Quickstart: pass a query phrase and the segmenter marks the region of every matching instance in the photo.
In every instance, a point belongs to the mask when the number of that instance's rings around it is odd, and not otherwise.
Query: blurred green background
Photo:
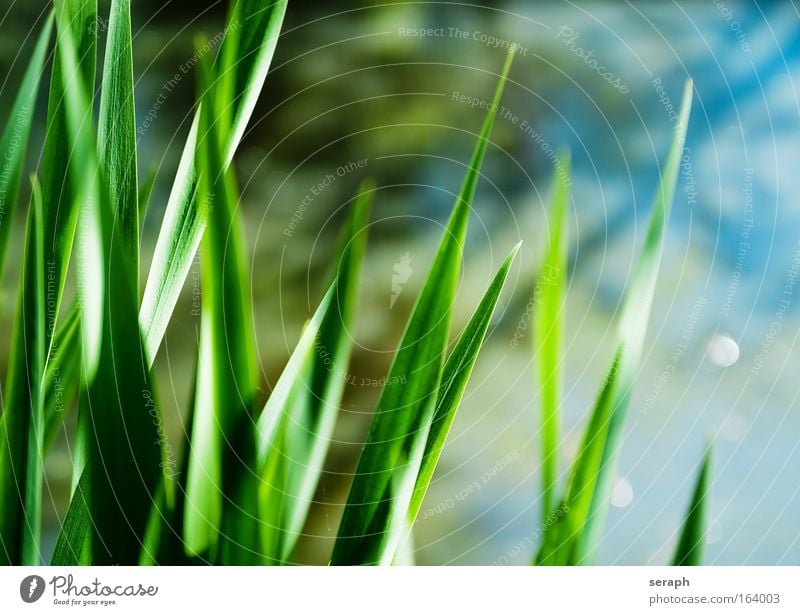
[[[608,564],[667,563],[706,438],[717,441],[707,562],[719,564],[796,564],[800,555],[800,496],[796,367],[799,300],[791,296],[800,261],[800,179],[794,165],[800,106],[795,85],[800,66],[800,22],[792,3],[733,2],[497,2],[491,3],[291,2],[270,75],[236,162],[252,272],[253,302],[266,398],[322,291],[345,210],[359,181],[367,175],[379,181],[351,370],[355,382],[349,385],[326,468],[296,561],[326,564],[351,477],[379,390],[373,381],[384,376],[452,204],[508,44],[520,45],[476,200],[454,322],[462,327],[504,255],[521,238],[523,247],[413,535],[416,559],[422,564],[525,564],[530,560],[539,519],[538,400],[533,376],[528,303],[548,232],[547,211],[554,152],[569,147],[574,160],[568,324],[567,383],[562,469],[574,456],[585,419],[609,361],[615,313],[641,244],[641,235],[670,136],[672,111],[686,76],[695,78],[696,98],[646,351],[632,403],[600,563]],[[192,113],[194,35],[215,36],[223,29],[227,3],[137,0],[132,6],[141,176],[158,171],[155,193],[144,224],[142,272],[144,276]],[[197,337],[199,268],[196,262],[156,364],[161,410],[177,443],[189,394]],[[0,104],[8,107],[47,3],[1,0],[0,5]],[[71,465],[67,432],[47,462],[47,534],[52,540],[67,501]],[[2,329],[9,332],[22,232],[21,217],[2,297]],[[0,350],[0,369],[6,369],[7,340]]]

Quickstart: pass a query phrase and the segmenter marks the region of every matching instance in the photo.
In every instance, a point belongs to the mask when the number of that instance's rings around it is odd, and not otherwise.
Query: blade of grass
[[[145,337],[148,357],[152,360],[158,349],[205,230],[206,221],[198,204],[195,165],[199,114],[198,110],[191,127],[168,202],[155,250],[143,297],[140,320]],[[235,75],[234,90],[230,98],[232,108],[228,110],[231,128],[224,149],[225,166],[229,165],[243,135],[271,64],[287,5],[287,0],[268,1],[266,6],[264,0],[236,0],[225,30],[226,34],[220,58],[233,58],[234,65],[225,67],[220,73]]]
[[[251,422],[257,382],[253,331],[240,222],[234,215],[238,200],[231,169],[224,159],[224,149],[220,127],[224,127],[226,110],[219,108],[209,62],[201,62],[198,100],[202,100],[197,144],[198,200],[208,213],[208,226],[202,246],[202,311],[197,402],[188,473],[185,518],[187,552],[191,555],[213,554],[221,529],[224,496],[231,500],[239,487],[231,483],[240,464],[248,468],[255,454],[255,443],[246,441],[246,426]]]
[[[7,394],[4,412],[3,440],[0,444],[0,493],[3,497],[0,512],[0,540],[2,564],[39,565],[43,445],[42,379],[44,374],[45,350],[43,230],[41,192],[38,183],[34,178],[23,266],[7,382]]]
[[[45,261],[48,265],[46,292],[47,343],[48,355],[52,335],[55,330],[72,250],[78,213],[77,190],[73,187],[69,165],[79,163],[74,156],[74,144],[70,139],[67,124],[66,92],[63,76],[61,52],[57,45],[52,64],[42,168],[42,190],[44,210],[45,248]],[[62,15],[61,28],[69,27],[75,43],[78,68],[83,83],[89,92],[94,90],[96,62],[97,0],[58,0],[55,4],[57,11]]]
[[[705,548],[707,522],[711,481],[711,461],[714,447],[709,443],[706,450],[697,479],[690,505],[686,513],[681,534],[673,560],[673,566],[699,566],[703,564],[703,556]]]
[[[413,498],[409,507],[409,524],[414,523],[433,476],[458,408],[469,380],[511,266],[521,246],[521,242],[514,247],[501,266],[447,360],[444,368],[433,419],[430,428],[420,469],[416,481]]]
[[[541,273],[535,287],[532,303],[533,311],[534,358],[537,362],[537,375],[541,398],[542,462],[542,519],[547,519],[556,507],[558,466],[559,413],[563,383],[562,354],[565,324],[564,301],[567,264],[568,230],[567,209],[569,201],[570,171],[570,159],[568,154],[563,154],[558,157],[554,174],[554,191],[552,199],[552,219],[548,249]]]
[[[618,329],[614,361],[605,379],[588,424],[579,453],[573,465],[568,486],[560,508],[553,516],[554,521],[544,533],[543,542],[536,559],[537,564],[558,565],[588,564],[593,561],[596,543],[604,521],[615,470],[618,443],[628,404],[630,392],[640,363],[663,247],[665,231],[674,195],[688,122],[692,96],[692,82],[687,80],[670,151],[664,168],[647,231],[644,246],[628,289]]]
[[[35,48],[29,62],[22,82],[0,138],[0,215],[0,281],[3,275],[5,254],[22,181],[23,170],[38,90],[43,70],[44,63],[52,32],[53,18],[52,13],[47,19],[40,34]]]
[[[361,185],[344,232],[333,284],[333,298],[322,306],[323,316],[312,348],[298,347],[295,352],[306,352],[300,371],[295,373],[293,389],[284,406],[270,404],[264,415],[265,419],[279,413],[283,417],[272,442],[261,441],[263,471],[259,500],[264,552],[271,562],[282,563],[288,562],[304,523],[322,470],[345,385],[352,348],[351,332],[354,325],[362,263],[366,247],[366,231],[374,186],[372,182],[366,181]]]
[[[418,475],[422,461],[442,375],[450,325],[451,307],[455,295],[469,213],[488,141],[513,55],[513,48],[508,55],[465,178],[433,264],[405,331],[382,392],[354,477],[332,555],[332,564],[391,564],[404,533]]]
[[[130,255],[119,235],[92,124],[92,100],[81,76],[76,45],[64,13],[57,12],[58,38],[65,95],[68,135],[75,146],[75,163],[70,165],[72,185],[79,189],[80,215],[79,283],[81,307],[83,404],[86,418],[79,426],[86,441],[86,469],[71,505],[89,514],[91,536],[64,535],[61,541],[65,552],[75,554],[88,551],[92,564],[134,564],[138,561],[151,505],[156,494],[162,457],[159,429],[160,421],[138,326],[138,305]],[[85,489],[79,486],[88,481]]]
[[[45,429],[44,442],[46,451],[52,442],[69,409],[77,396],[80,379],[80,314],[77,305],[73,305],[58,327],[51,345],[50,356],[45,370],[44,391],[44,419]]]
[[[108,22],[108,36],[106,44],[100,104],[98,132],[98,148],[108,183],[110,201],[114,205],[120,228],[119,234],[129,251],[138,295],[139,231],[139,215],[135,110],[133,84],[133,61],[132,56],[130,0],[112,0]]]

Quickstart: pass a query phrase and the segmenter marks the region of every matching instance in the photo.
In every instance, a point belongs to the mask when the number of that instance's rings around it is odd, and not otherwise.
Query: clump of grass
[[[51,561],[55,564],[281,564],[290,561],[320,477],[340,405],[353,343],[347,333],[355,321],[374,185],[365,179],[353,201],[330,282],[263,408],[256,407],[259,383],[234,157],[273,57],[288,1],[233,0],[219,56],[198,62],[197,108],[172,188],[141,300],[139,286],[141,217],[149,202],[153,179],[138,185],[130,0],[112,0],[95,124],[96,0],[60,0],[45,24],[0,141],[9,163],[4,197],[12,213],[18,200],[31,118],[21,111],[33,106],[55,22],[56,40],[51,72],[41,183],[33,176],[21,277],[0,433],[0,562],[10,564],[40,564],[42,461],[68,407],[77,407],[72,494]],[[451,316],[471,206],[513,56],[510,50],[441,243],[395,356],[363,448],[331,558],[333,564],[388,564],[408,561],[410,535],[519,246],[512,248],[449,354]],[[633,373],[639,361],[688,112],[689,88],[645,247],[622,321],[614,365],[598,401],[563,501],[570,512],[545,537],[539,563],[586,563],[599,522]],[[182,460],[167,454],[152,366],[197,250],[201,255],[203,296],[199,346]],[[540,376],[544,402],[544,513],[555,507],[557,483],[556,455],[567,238],[568,160],[562,157],[563,175],[556,191],[554,232],[547,263],[558,275],[548,282],[536,326]],[[698,563],[709,474],[707,459],[682,534],[676,563]],[[74,305],[61,306],[72,256],[80,278]],[[0,222],[0,273],[9,233],[8,216]]]

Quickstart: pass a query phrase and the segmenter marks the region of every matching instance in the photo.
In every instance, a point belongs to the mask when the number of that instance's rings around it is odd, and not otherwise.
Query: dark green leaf
[[[690,505],[685,516],[683,527],[673,560],[673,566],[698,566],[703,564],[703,556],[706,539],[707,522],[711,481],[711,462],[713,451],[712,443],[709,443],[704,456],[691,501]]]

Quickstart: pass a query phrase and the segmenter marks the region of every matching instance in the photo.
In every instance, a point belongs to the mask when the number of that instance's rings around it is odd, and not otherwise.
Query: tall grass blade
[[[295,381],[283,408],[271,403],[265,412],[265,421],[276,414],[283,416],[270,441],[261,443],[263,469],[259,507],[262,523],[262,538],[265,554],[272,562],[283,563],[288,561],[304,524],[323,466],[346,382],[352,348],[352,331],[354,327],[363,258],[366,248],[366,231],[374,186],[373,182],[365,181],[360,187],[343,235],[342,246],[336,267],[332,298],[320,307],[322,318],[312,347],[298,346],[294,353],[306,352],[299,372],[286,371]]]
[[[143,297],[140,319],[146,342],[147,354],[152,360],[159,347],[204,232],[206,221],[197,202],[195,162],[199,115],[196,115],[189,133],[169,199],[156,246]],[[224,161],[226,165],[230,163],[246,128],[270,66],[286,9],[288,0],[234,0],[231,16],[226,26],[226,36],[220,58],[235,58],[235,67],[221,72],[235,76],[228,115],[231,128],[224,147]]]
[[[436,404],[436,408],[429,432],[408,515],[409,525],[414,523],[433,476],[458,408],[469,380],[511,266],[520,248],[521,242],[514,247],[501,266],[447,360],[444,368]]]
[[[44,390],[44,422],[45,426],[44,445],[46,451],[55,437],[57,430],[62,424],[77,396],[80,380],[80,332],[80,312],[76,303],[68,312],[59,325],[51,344],[50,355],[45,369]]]
[[[558,565],[589,564],[594,560],[597,541],[604,522],[615,469],[618,444],[636,372],[639,368],[661,257],[666,227],[674,195],[688,122],[692,97],[692,82],[687,81],[671,147],[661,179],[647,231],[644,246],[626,294],[623,310],[618,329],[614,361],[604,381],[596,402],[577,457],[573,465],[567,490],[559,510],[550,513],[555,520],[544,533],[543,543],[536,559],[536,563]]]
[[[709,443],[704,456],[691,501],[690,505],[685,516],[683,527],[673,560],[673,566],[702,566],[706,540],[707,522],[711,482],[711,463],[713,452],[713,445]]]
[[[86,419],[78,425],[86,441],[86,466],[71,506],[79,517],[82,509],[89,516],[91,531],[90,536],[68,533],[74,527],[64,525],[59,553],[81,554],[88,552],[92,564],[135,564],[138,560],[152,501],[156,494],[162,458],[159,430],[160,421],[138,326],[138,309],[130,252],[123,247],[106,183],[105,172],[97,151],[89,92],[81,77],[75,42],[63,12],[57,14],[58,39],[65,96],[68,136],[75,146],[75,157],[70,167],[72,184],[79,190],[80,214],[80,286],[82,346],[82,378],[84,385],[81,401]],[[85,528],[88,524],[84,521],[76,525]]]
[[[44,277],[42,206],[39,184],[34,179],[25,250],[7,382],[7,394],[3,415],[4,420],[0,445],[0,557],[3,564],[39,565],[40,561],[39,543],[40,538],[43,444],[42,382],[45,360]]]
[[[82,163],[75,156],[75,144],[70,140],[67,122],[67,89],[63,77],[62,50],[57,45],[52,64],[42,168],[42,185],[45,238],[45,261],[48,265],[46,290],[48,355],[51,338],[55,330],[74,241],[78,210],[78,189],[74,186],[69,166]],[[77,69],[88,93],[94,91],[96,62],[97,0],[58,0],[55,4],[56,10],[61,17],[59,27],[63,29],[68,27],[75,42]]]
[[[4,260],[9,236],[15,212],[23,174],[23,170],[35,104],[47,51],[52,32],[53,18],[51,14],[46,21],[27,67],[23,80],[0,137],[0,281],[4,268]]]
[[[250,474],[248,470],[236,472],[254,462],[255,442],[247,435],[252,433],[250,426],[257,382],[253,331],[240,222],[234,215],[238,200],[232,172],[225,161],[223,139],[220,127],[225,125],[226,109],[219,109],[210,67],[207,62],[200,62],[200,128],[197,141],[198,199],[208,217],[208,226],[202,246],[202,308],[199,364],[194,425],[189,463],[185,515],[187,553],[191,555],[214,554],[221,529],[224,498],[235,499],[234,492],[241,487],[231,483],[235,474]]]
[[[536,284],[532,301],[533,313],[534,357],[541,399],[542,465],[542,519],[546,519],[556,508],[558,465],[559,417],[563,384],[563,345],[565,325],[564,302],[567,272],[568,224],[567,216],[570,182],[570,159],[568,154],[563,154],[558,157],[554,174],[554,191],[552,199],[552,220],[548,248],[543,267]]]
[[[98,138],[98,147],[108,183],[110,201],[114,205],[120,229],[119,234],[129,251],[138,295],[139,235],[137,153],[131,33],[131,0],[112,0],[108,22],[108,36],[106,45],[99,113]]]
[[[451,308],[455,295],[469,213],[485,152],[514,51],[510,51],[507,57],[491,106],[476,146],[463,184],[427,279],[408,323],[379,400],[350,491],[332,556],[332,564],[391,564],[408,525],[408,516],[436,404],[436,395],[440,385],[450,326]]]

